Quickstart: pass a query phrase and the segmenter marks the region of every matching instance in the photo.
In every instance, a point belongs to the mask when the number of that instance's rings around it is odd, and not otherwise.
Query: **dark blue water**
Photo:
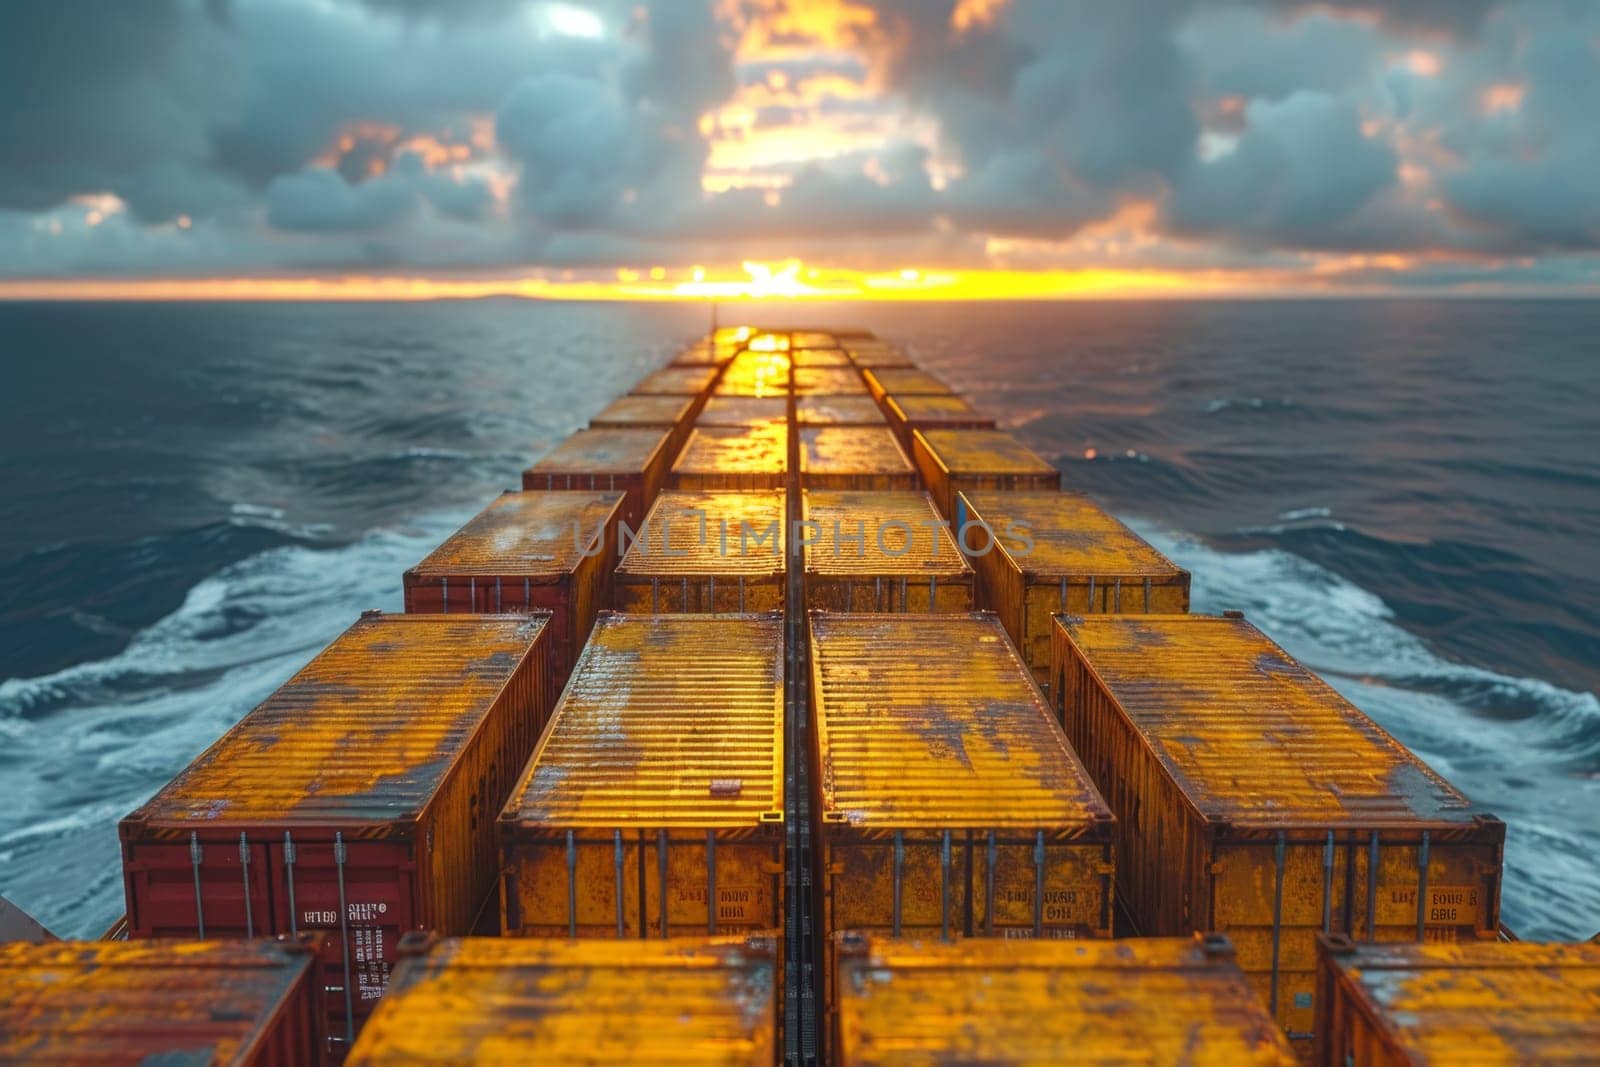
[[[1060,464],[1069,483],[1096,495],[1195,573],[1196,610],[1242,609],[1510,826],[1505,918],[1526,935],[1585,936],[1600,928],[1600,545],[1600,304],[1575,302],[1378,302],[792,306],[740,310],[772,322],[858,322],[906,342],[918,357]],[[0,790],[0,889],[64,934],[97,933],[121,910],[115,823],[367,607],[399,607],[399,575],[549,447],[708,322],[702,308],[496,302],[411,305],[0,305],[0,354],[10,403],[0,430]]]

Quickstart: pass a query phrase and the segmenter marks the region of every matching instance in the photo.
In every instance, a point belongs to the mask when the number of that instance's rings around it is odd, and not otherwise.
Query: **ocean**
[[[1509,826],[1504,918],[1523,937],[1588,937],[1600,929],[1600,378],[1600,303],[1570,301],[1334,301],[724,306],[722,322],[857,323],[892,338],[1063,468],[1067,485],[1092,494],[1194,574],[1194,610],[1240,609]],[[0,890],[62,935],[98,935],[123,909],[115,824],[367,608],[400,609],[400,573],[518,477],[521,469],[711,323],[707,307],[495,301],[417,304],[0,304],[0,359],[9,387],[0,433],[0,852]]]

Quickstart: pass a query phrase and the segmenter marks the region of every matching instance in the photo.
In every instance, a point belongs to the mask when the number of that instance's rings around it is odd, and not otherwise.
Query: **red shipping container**
[[[120,825],[129,937],[255,937],[312,930],[331,932],[319,975],[330,1038],[341,1050],[384,991],[400,935],[418,928],[467,935],[495,884],[494,819],[533,748],[547,715],[548,616],[365,615]]]

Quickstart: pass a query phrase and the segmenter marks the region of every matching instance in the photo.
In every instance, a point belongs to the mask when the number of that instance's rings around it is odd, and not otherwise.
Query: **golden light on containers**
[[[669,432],[668,449],[674,456],[685,441],[700,407],[701,399],[691,396],[661,394],[657,395],[627,395],[617,398],[589,422],[590,429],[661,429]]]
[[[861,369],[879,367],[892,368],[914,368],[915,364],[900,348],[887,342],[872,338],[854,339],[846,344],[846,351],[855,366]]]
[[[796,366],[792,372],[793,390],[796,395],[850,395],[855,394],[868,395],[868,390],[860,372],[850,366]]]
[[[331,1038],[346,1042],[385,990],[399,936],[418,927],[467,934],[494,886],[496,867],[492,815],[507,796],[544,723],[550,654],[547,616],[366,614],[120,825],[129,937],[256,937],[314,931],[331,933],[320,969]]]
[[[739,354],[728,364],[714,387],[714,393],[721,396],[786,397],[789,391],[790,363],[785,350],[767,349],[763,350],[747,349]]]
[[[1411,944],[1359,943],[1342,934],[1321,939],[1316,999],[1316,1039],[1312,1062],[1317,1067],[1342,1067],[1350,1063],[1382,1067],[1422,1064],[1471,1064],[1480,1067],[1518,1067],[1525,1064],[1592,1063],[1600,1058],[1600,942],[1553,944],[1504,941]]]
[[[670,366],[659,369],[639,381],[629,393],[633,395],[669,395],[702,396],[708,393],[720,374],[717,366]]]
[[[750,427],[777,424],[787,425],[788,413],[788,396],[717,396],[710,397],[694,423],[695,427],[718,426]]]
[[[642,613],[766,612],[783,610],[787,570],[785,558],[786,493],[782,492],[663,491],[614,573],[615,605],[619,611]]]
[[[823,331],[803,330],[789,333],[790,350],[803,349],[814,351],[840,351],[837,347],[841,339],[835,332]]]
[[[1100,1063],[1184,1064],[1188,1067],[1293,1067],[1298,1061],[1234,961],[1232,947],[1224,937],[1106,941],[969,940],[950,943],[845,936],[839,963],[839,1003],[831,1039],[836,1067],[861,1067],[905,1063],[1019,1064]]]
[[[776,993],[783,979],[772,938],[678,939],[670,942],[480,938],[432,941],[418,937],[408,940],[388,998],[374,1016],[346,1062],[351,1067],[403,1064],[646,1064],[664,1067],[770,1067],[780,1059]]]
[[[769,424],[756,427],[707,427],[694,430],[671,470],[672,487],[682,490],[780,490],[786,486],[788,465],[788,430],[786,424]]]
[[[920,488],[920,480],[904,450],[887,427],[825,426],[799,429],[799,465],[800,483],[803,488],[825,490],[915,490]]]
[[[1047,694],[1055,614],[1151,613],[1180,614],[1189,610],[1191,577],[1118,520],[1079,494],[1056,492],[971,492],[958,494],[953,528],[966,531],[966,549],[978,574],[982,606],[996,612]]]
[[[798,427],[825,426],[857,426],[880,427],[887,425],[883,413],[872,397],[864,394],[858,395],[830,396],[796,396],[795,401],[795,421]]]
[[[656,428],[635,429],[586,429],[571,435],[522,473],[524,490],[553,490],[622,491],[627,496],[619,519],[635,530],[663,485],[672,460],[671,439],[675,431]]]
[[[1497,937],[1505,826],[1496,818],[1475,813],[1467,799],[1361,712],[1241,617],[1114,615],[1058,618],[1052,669],[1056,701],[1069,737],[1118,817],[1119,895],[1139,933],[1157,937],[1206,930],[1228,933],[1242,966],[1291,1038],[1311,1037],[1318,933],[1346,933],[1363,940],[1471,940]]]
[[[805,490],[802,494],[806,608],[840,612],[965,612],[973,609],[975,576],[926,492],[837,491]]]
[[[913,459],[942,513],[948,517],[955,516],[957,492],[976,490],[1059,490],[1060,474],[1057,469],[1009,433],[997,430],[928,429],[912,431]]]
[[[879,365],[864,369],[861,374],[872,397],[882,402],[887,395],[954,395],[953,390],[935,375],[913,367],[896,367]]]
[[[815,881],[821,898],[829,1008],[833,1007],[834,933],[853,931],[947,939],[977,936],[1055,938],[1111,936],[1115,821],[993,615],[814,614],[810,616],[813,730],[813,803],[819,825]]]
[[[602,615],[545,734],[498,820],[503,861],[502,928],[508,934],[574,937],[660,938],[782,928],[784,895],[783,622],[779,615]]]
[[[799,339],[807,335],[795,334],[796,346],[789,352],[793,371],[811,368],[851,368],[853,364],[849,356],[842,348],[828,347],[806,347],[799,344]]]
[[[905,445],[910,448],[912,432],[919,429],[995,429],[994,420],[977,412],[961,397],[949,394],[890,394],[884,397],[884,406],[890,425]]]
[[[551,612],[548,638],[552,647],[549,700],[553,704],[598,612],[609,603],[610,578],[618,556],[618,524],[626,498],[624,492],[506,492],[402,576],[407,613],[504,613],[543,610]]]
[[[0,1063],[47,1065],[203,1063],[227,1067],[295,1067],[322,1062],[326,1047],[317,938],[307,935],[301,939],[281,941],[115,941],[0,944]]]

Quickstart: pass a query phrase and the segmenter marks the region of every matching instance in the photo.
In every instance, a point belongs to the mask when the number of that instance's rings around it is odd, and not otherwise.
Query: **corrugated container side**
[[[1190,574],[1164,557],[1130,529],[1080,495],[1071,493],[981,493],[957,493],[952,527],[966,531],[964,545],[978,574],[979,606],[996,612],[1048,696],[1055,614],[1153,613],[1182,615],[1190,608]]]
[[[1119,895],[1140,934],[1165,937],[1199,931],[1226,932],[1238,949],[1239,961],[1292,1039],[1308,1040],[1313,1020],[1317,933],[1345,932],[1365,940],[1494,939],[1498,925],[1504,823],[1471,813],[1468,802],[1384,732],[1241,619],[1186,616],[1116,616],[1058,621],[1052,675],[1066,732],[1118,818]],[[1137,661],[1141,678],[1129,689],[1105,681],[1112,662],[1100,643],[1092,654],[1077,644],[1092,627],[1102,628],[1096,641],[1121,645],[1135,659],[1115,661],[1118,672]],[[1193,623],[1224,627],[1214,635],[1171,629]]]
[[[921,488],[917,472],[891,432],[885,427],[825,426],[799,429],[800,484],[807,489],[847,491],[909,491]]]
[[[795,401],[795,421],[798,427],[821,426],[858,426],[881,427],[886,425],[883,413],[876,402],[869,395],[854,396],[796,396]]]
[[[659,1066],[774,1067],[782,1045],[777,1003],[783,973],[771,938],[696,938],[661,942],[477,938],[429,943],[419,938],[408,941],[390,995],[369,1024],[347,1062],[353,1067],[430,1063],[634,1064]]]
[[[712,427],[694,430],[671,471],[672,487],[680,490],[711,491],[772,491],[785,489],[787,480],[788,442],[786,425],[769,425],[754,428]]]
[[[661,938],[782,928],[784,899],[783,728],[783,636],[780,616],[607,616],[603,615],[543,738],[499,820],[503,859],[502,928],[508,935]]]
[[[1009,434],[1002,431],[968,430],[913,430],[912,435],[913,460],[944,516],[953,517],[957,511],[957,493],[975,491],[1055,491],[1060,489],[1060,472]]]
[[[546,637],[548,616],[387,616],[369,613],[119,826],[130,937],[245,937],[312,930],[330,933],[322,974],[331,1039],[345,1040],[382,994],[400,935],[415,928],[467,934],[496,883],[493,816],[509,793],[544,724],[551,645]]]
[[[619,525],[626,500],[625,493],[541,492],[507,492],[402,577],[406,613],[487,614],[550,611],[549,640],[553,646],[548,681],[548,707],[553,705],[599,610],[610,601],[610,580],[619,555]]]
[[[630,395],[617,398],[589,422],[589,429],[659,428],[669,432],[668,451],[673,457],[680,450],[706,399],[702,396],[662,395]]]
[[[1057,1063],[1182,1064],[1186,1067],[1293,1067],[1298,1061],[1234,962],[1232,946],[1222,937],[1081,942],[974,940],[951,944],[845,935],[840,954],[840,1007],[831,1029],[832,1063],[842,1067],[909,1062],[947,1064],[1053,1064]]]
[[[652,428],[644,429],[593,429],[576,432],[522,473],[523,490],[623,491],[628,495],[620,519],[635,530],[663,485],[674,457],[670,444],[673,431]]]
[[[1600,1060],[1600,943],[1552,944],[1493,942],[1412,945],[1355,943],[1343,934],[1319,938],[1316,1033],[1312,1062],[1319,1067],[1340,1067],[1352,1063],[1375,1067],[1405,1067],[1418,1063],[1493,1065],[1591,1063]]]
[[[953,395],[953,390],[935,375],[914,367],[891,366],[879,364],[862,369],[862,375],[869,393],[882,404],[888,395]]]
[[[0,944],[0,1061],[10,1064],[204,1063],[245,1067],[297,1067],[322,1060],[326,1044],[316,966],[319,941],[309,936],[296,941],[208,942],[67,942]]]
[[[816,884],[821,887],[821,931],[827,940],[825,1004],[833,1006],[833,935],[847,931],[949,938],[980,936],[1058,938],[1111,937],[1114,820],[1076,758],[993,615],[842,615],[811,613],[814,805],[819,817]]]
[[[804,537],[805,589],[807,609],[840,612],[899,612],[922,613],[968,612],[973,609],[975,576],[926,493],[900,492],[843,492],[803,490],[800,536]]]
[[[660,494],[639,536],[628,548],[615,573],[615,607],[620,611],[646,614],[781,611],[785,600],[786,572],[785,556],[786,492],[694,492],[670,491]]]

